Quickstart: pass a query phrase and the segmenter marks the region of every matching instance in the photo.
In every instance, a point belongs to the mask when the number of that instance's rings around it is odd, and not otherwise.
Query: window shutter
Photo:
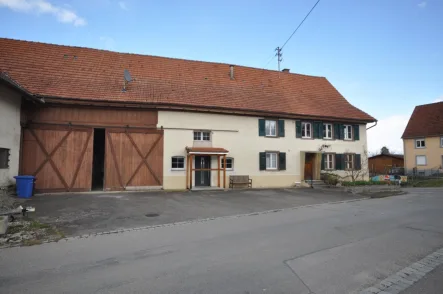
[[[266,152],[260,152],[259,155],[259,169],[262,170],[266,170]]]
[[[359,154],[355,154],[354,159],[355,160],[354,167],[355,170],[361,170],[361,155]]]
[[[258,120],[259,136],[265,136],[265,119],[260,119]]]
[[[334,124],[334,138],[336,139],[340,139],[340,125],[338,124]]]
[[[313,125],[313,138],[319,138],[323,137],[321,135],[322,132],[320,131],[321,123],[322,122],[314,122]]]
[[[325,170],[325,166],[326,154],[323,153],[322,155],[321,166],[321,170]]]
[[[278,120],[278,136],[281,137],[285,137],[285,121],[283,120]]]
[[[355,125],[353,126],[354,130],[354,140],[359,140],[359,125]]]
[[[286,170],[286,153],[284,152],[280,152],[279,155],[279,170]]]
[[[342,159],[344,158],[343,154],[336,154],[335,159],[336,166],[336,170],[343,170],[344,168],[344,166],[342,164]]]
[[[296,138],[301,138],[301,121],[297,120],[296,123]]]

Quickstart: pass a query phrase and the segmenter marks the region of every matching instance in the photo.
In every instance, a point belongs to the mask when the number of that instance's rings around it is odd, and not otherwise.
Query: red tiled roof
[[[443,102],[429,104],[416,106],[407,125],[402,137],[403,138],[421,137],[438,136],[443,135]]]
[[[229,151],[223,148],[211,147],[186,147],[187,153],[192,152],[196,153],[200,152],[205,153],[228,153]]]
[[[165,105],[182,106],[244,111],[252,111],[300,116],[326,117],[357,120],[368,122],[375,121],[373,117],[353,106],[332,86],[326,78],[280,72],[240,66],[235,66],[235,80],[230,80],[228,64],[194,61],[143,55],[121,53],[87,48],[56,45],[0,38],[0,71],[5,72],[21,85],[35,95],[39,95],[47,98],[51,97],[98,101],[146,103],[158,106]],[[124,69],[128,69],[134,80],[128,85],[126,93],[122,91]]]

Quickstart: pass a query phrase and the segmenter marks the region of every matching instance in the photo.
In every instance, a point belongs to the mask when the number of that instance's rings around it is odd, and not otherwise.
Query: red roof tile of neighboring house
[[[425,137],[434,136],[438,136],[443,135],[443,102],[429,104],[416,106],[413,112],[405,130],[403,134],[402,138]]]
[[[165,105],[201,107],[240,111],[244,110],[278,114],[286,114],[298,116],[326,117],[357,120],[365,122],[376,121],[373,117],[353,106],[332,86],[326,78],[280,72],[240,66],[235,66],[234,74],[235,78],[231,80],[229,75],[230,69],[228,64],[205,62],[114,52],[87,48],[56,45],[0,38],[0,69],[35,95],[39,95],[48,98],[52,97],[99,101],[143,103],[159,106]],[[124,69],[128,69],[134,80],[128,85],[126,93],[122,91]]]

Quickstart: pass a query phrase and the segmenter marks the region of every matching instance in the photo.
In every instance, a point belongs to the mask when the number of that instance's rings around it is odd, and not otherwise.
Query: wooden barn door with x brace
[[[105,190],[119,190],[140,189],[154,186],[161,187],[163,182],[163,130],[115,128],[116,129],[106,129],[105,172],[105,180],[104,182]]]

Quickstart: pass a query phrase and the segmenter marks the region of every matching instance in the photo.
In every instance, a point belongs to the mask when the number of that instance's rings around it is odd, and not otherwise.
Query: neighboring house
[[[23,128],[21,173],[37,176],[36,188],[40,191],[132,190],[153,188],[184,189],[199,186],[228,187],[229,175],[249,175],[254,187],[288,187],[307,179],[320,179],[321,170],[346,175],[349,169],[367,168],[367,163],[362,163],[362,156],[367,150],[366,124],[376,121],[373,117],[351,105],[325,78],[216,63],[120,53],[86,48],[63,46],[6,39],[0,39],[0,69],[18,81],[36,97],[44,98],[45,104],[24,103],[22,109],[22,124]],[[127,68],[133,79],[125,83],[123,72]]]
[[[399,167],[404,167],[404,157],[403,155],[393,154],[380,154],[369,157],[368,160],[369,171],[371,175],[381,175],[389,173],[389,169]]]
[[[40,100],[32,97],[22,88],[5,73],[0,71],[0,187],[8,186],[15,183],[14,176],[18,175],[19,169],[20,140],[21,136],[20,115],[20,111],[22,102],[22,98],[30,99],[35,103],[36,101],[40,102]]]
[[[404,145],[405,163],[405,168],[407,173],[415,173],[425,175],[437,173],[443,166],[443,102],[439,102],[425,105],[416,106],[405,130],[402,137]]]

